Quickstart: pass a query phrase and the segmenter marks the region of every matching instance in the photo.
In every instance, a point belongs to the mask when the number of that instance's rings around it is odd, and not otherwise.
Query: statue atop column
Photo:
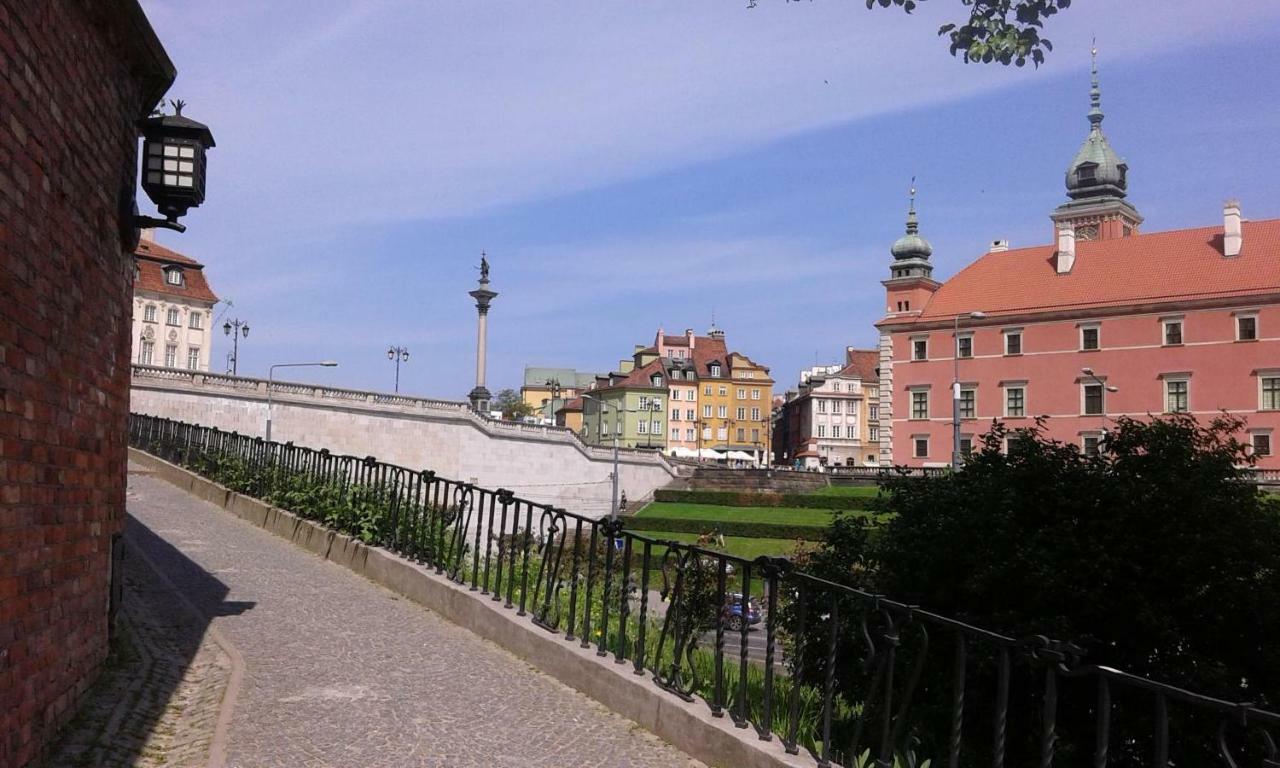
[[[479,413],[487,415],[491,398],[491,394],[485,385],[487,346],[487,318],[491,301],[499,294],[489,289],[489,264],[486,253],[482,251],[481,261],[479,267],[480,275],[477,288],[469,292],[470,297],[475,298],[478,315],[476,361],[476,385],[468,396],[473,409]]]

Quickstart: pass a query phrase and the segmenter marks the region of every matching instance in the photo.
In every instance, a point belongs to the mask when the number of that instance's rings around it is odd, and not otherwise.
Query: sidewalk
[[[230,655],[243,660],[243,678],[226,731],[226,765],[242,768],[269,766],[556,766],[696,766],[701,765],[635,725],[477,636],[331,563],[321,560],[145,474],[130,474],[128,546],[144,553],[181,591],[230,647]],[[195,660],[193,678],[207,681],[203,694],[211,698],[220,682],[202,671],[224,668],[187,642],[185,649]],[[208,745],[209,741],[186,737],[189,743]],[[186,718],[206,724],[207,715]],[[180,764],[172,761],[121,765]]]

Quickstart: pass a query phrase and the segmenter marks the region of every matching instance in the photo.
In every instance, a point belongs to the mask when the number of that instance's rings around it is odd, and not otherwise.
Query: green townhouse
[[[608,447],[614,444],[615,436],[619,447],[664,449],[665,445],[666,397],[668,393],[666,375],[662,360],[655,358],[627,371],[597,377],[595,388],[582,393],[583,401],[582,438],[589,444]]]

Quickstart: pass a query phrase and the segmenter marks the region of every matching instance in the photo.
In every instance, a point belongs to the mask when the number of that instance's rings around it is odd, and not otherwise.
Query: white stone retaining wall
[[[583,515],[602,516],[608,512],[611,494],[612,450],[585,445],[572,431],[562,428],[494,421],[476,414],[466,403],[283,382],[271,382],[273,440],[360,456],[370,455],[412,469],[430,469],[447,478],[470,482],[489,488],[507,488],[526,499],[558,506]],[[259,437],[266,432],[267,380],[134,365],[130,410]],[[634,504],[674,480],[678,471],[658,452],[622,450],[620,454],[620,488]]]

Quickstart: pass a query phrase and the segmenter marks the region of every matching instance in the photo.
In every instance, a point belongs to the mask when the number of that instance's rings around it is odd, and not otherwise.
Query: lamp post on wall
[[[267,413],[265,435],[267,441],[271,441],[272,423],[272,387],[274,375],[274,369],[282,367],[336,367],[338,362],[330,360],[301,363],[279,364],[270,365],[267,393]]]
[[[398,394],[399,371],[401,362],[407,362],[409,359],[409,349],[402,347],[393,345],[387,349],[387,358],[395,362],[395,387],[394,391]]]
[[[233,338],[233,350],[230,357],[230,372],[233,376],[237,375],[238,357],[238,340],[241,335],[247,338],[250,329],[247,321],[242,321],[237,318],[233,320],[225,322],[223,326],[224,334]]]
[[[562,391],[562,387],[558,378],[549,378],[544,382],[549,388],[549,393],[551,396],[548,405],[548,416],[552,423],[555,424],[556,403],[560,398]]]
[[[172,99],[169,103],[175,110],[173,115],[155,114],[139,122],[138,127],[144,138],[142,157],[141,185],[165,219],[138,215],[135,202],[131,202],[133,215],[122,220],[131,222],[135,245],[138,229],[159,227],[185,233],[185,226],[177,221],[192,207],[197,207],[204,201],[206,180],[206,151],[216,145],[208,126],[181,115],[186,102]]]
[[[959,327],[962,316],[968,319],[981,319],[987,317],[986,312],[972,311],[963,315],[957,314],[954,319],[953,342],[953,417],[952,421],[953,437],[952,470],[959,471],[962,459],[961,452],[961,425],[960,420],[961,386],[959,378]]]
[[[1081,373],[1098,385],[1102,387],[1106,393],[1115,393],[1119,391],[1118,387],[1106,384],[1105,380],[1097,376],[1091,367],[1085,367],[1081,369]],[[1102,406],[1100,416],[1106,419],[1106,407],[1105,398]],[[1103,432],[1101,440],[1105,440],[1107,435],[1107,431],[1104,425],[1101,431]]]

